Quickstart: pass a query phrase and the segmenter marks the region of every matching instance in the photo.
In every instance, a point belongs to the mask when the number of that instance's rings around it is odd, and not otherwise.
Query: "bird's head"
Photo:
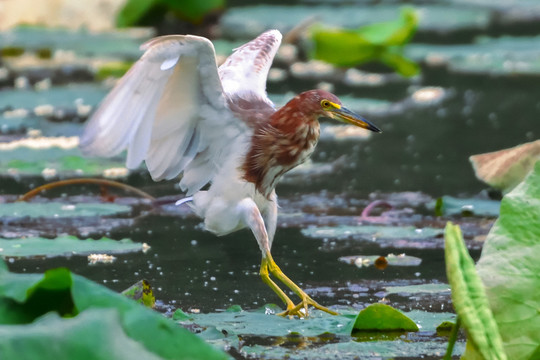
[[[313,90],[300,94],[303,99],[302,99],[305,106],[319,117],[326,117],[350,124],[379,133],[382,132],[379,128],[367,120],[343,106],[338,97],[331,93],[323,90]]]

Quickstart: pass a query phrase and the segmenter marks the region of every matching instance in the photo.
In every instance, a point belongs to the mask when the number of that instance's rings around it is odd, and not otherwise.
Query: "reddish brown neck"
[[[304,111],[296,110],[300,108],[293,103],[297,98],[295,98],[284,107],[277,111],[271,116],[270,121],[258,127],[255,131],[247,157],[242,167],[245,180],[255,184],[259,192],[268,197],[271,193],[280,177],[286,172],[305,161],[311,154],[318,140],[320,131],[317,113],[308,114]]]

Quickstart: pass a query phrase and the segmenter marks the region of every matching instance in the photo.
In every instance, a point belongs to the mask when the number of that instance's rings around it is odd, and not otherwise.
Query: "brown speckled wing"
[[[236,49],[232,55],[228,57],[224,64],[220,66],[219,73],[225,94],[232,100],[239,98],[237,101],[245,101],[254,102],[261,101],[272,106],[273,105],[266,95],[266,82],[268,73],[274,57],[281,43],[282,36],[280,32],[276,30],[271,30],[262,34],[255,39]]]

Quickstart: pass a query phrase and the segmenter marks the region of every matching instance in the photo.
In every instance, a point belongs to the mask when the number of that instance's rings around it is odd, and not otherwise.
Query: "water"
[[[486,71],[466,62],[457,67],[455,61],[463,55],[451,45],[440,46],[451,54],[452,64],[441,66],[429,61],[429,51],[419,56],[423,75],[414,79],[385,82],[377,86],[345,84],[341,79],[332,84],[336,93],[351,100],[355,105],[352,109],[366,116],[384,131],[367,139],[322,140],[312,158],[316,166],[302,175],[284,180],[277,189],[283,208],[272,254],[284,272],[322,304],[339,309],[360,309],[371,303],[383,301],[405,311],[418,310],[435,314],[453,311],[449,293],[388,294],[385,287],[446,283],[441,235],[423,241],[407,238],[389,241],[369,238],[321,239],[306,237],[301,230],[314,225],[340,226],[359,224],[361,211],[371,200],[386,198],[402,212],[386,225],[442,228],[448,219],[462,223],[472,256],[477,260],[482,243],[480,237],[487,233],[494,218],[450,216],[436,219],[430,207],[436,197],[447,195],[458,197],[485,196],[486,185],[477,180],[468,159],[471,155],[506,148],[537,139],[540,133],[540,105],[536,95],[538,74]],[[16,272],[41,272],[61,265],[119,292],[143,278],[152,284],[158,303],[158,310],[168,314],[176,308],[214,313],[236,304],[247,310],[255,310],[268,303],[279,303],[279,299],[259,278],[260,251],[251,233],[245,230],[220,238],[202,230],[200,221],[186,212],[139,204],[133,199],[134,213],[102,220],[82,218],[73,223],[41,221],[13,221],[4,217],[0,223],[0,236],[5,237],[28,233],[49,237],[65,233],[95,237],[128,238],[151,245],[149,251],[116,255],[115,263],[89,265],[86,256],[16,259],[9,261],[10,270]],[[14,66],[2,81],[0,115],[3,144],[24,136],[31,129],[40,129],[45,136],[77,135],[87,115],[77,112],[77,104],[95,105],[108,88],[90,78],[94,75],[83,66],[77,73],[40,71]],[[41,167],[36,170],[27,165],[40,154],[49,158],[80,157],[75,148],[49,156],[42,148],[35,153],[26,150],[0,152],[0,201],[12,201],[14,196],[51,180],[43,178]],[[413,267],[389,267],[382,271],[373,267],[361,268],[338,261],[340,256],[403,254],[422,258],[421,265]],[[156,196],[182,197],[173,182],[153,183],[143,169],[122,178],[127,182]],[[289,73],[286,79],[270,83],[267,91],[282,98],[318,85],[322,79],[299,80]],[[67,202],[98,200],[96,187],[80,187],[48,192],[47,196]],[[113,54],[123,59],[136,57],[136,43],[129,37],[123,47],[113,46],[98,50],[76,49],[96,57]],[[40,80],[40,74],[57,74],[52,79],[52,88],[38,91],[30,87],[23,91],[14,89],[15,77],[28,77],[31,85]],[[415,90],[435,86],[445,95],[433,103],[414,102]],[[420,192],[415,201],[397,201],[389,194],[410,192]],[[444,348],[444,339],[430,332],[426,339],[414,339]],[[78,164],[90,176],[100,175],[104,168],[89,164]],[[54,115],[40,115],[35,107],[51,103]],[[471,42],[467,52],[496,51]],[[29,116],[13,119],[10,110],[25,108]],[[253,337],[247,342],[262,346],[269,342],[269,337]],[[498,50],[510,57],[515,49],[502,47]],[[107,163],[107,167],[121,166],[123,158]],[[17,59],[0,59],[5,64],[17,63]],[[18,163],[20,173],[14,176],[12,170]],[[524,41],[535,44],[537,39],[524,37]],[[54,168],[56,159],[45,166]],[[61,39],[64,34],[47,35]],[[323,172],[318,165],[329,165]],[[92,198],[73,197],[82,194]],[[433,349],[422,354],[435,354]],[[362,107],[362,103],[377,105]]]

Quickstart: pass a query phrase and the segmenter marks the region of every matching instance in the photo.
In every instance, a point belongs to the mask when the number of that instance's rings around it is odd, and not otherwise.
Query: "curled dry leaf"
[[[531,170],[536,162],[540,159],[540,139],[532,142],[527,143],[511,148],[483,154],[473,155],[469,159],[473,166],[477,178],[491,186],[506,193],[510,191],[522,181]]]

